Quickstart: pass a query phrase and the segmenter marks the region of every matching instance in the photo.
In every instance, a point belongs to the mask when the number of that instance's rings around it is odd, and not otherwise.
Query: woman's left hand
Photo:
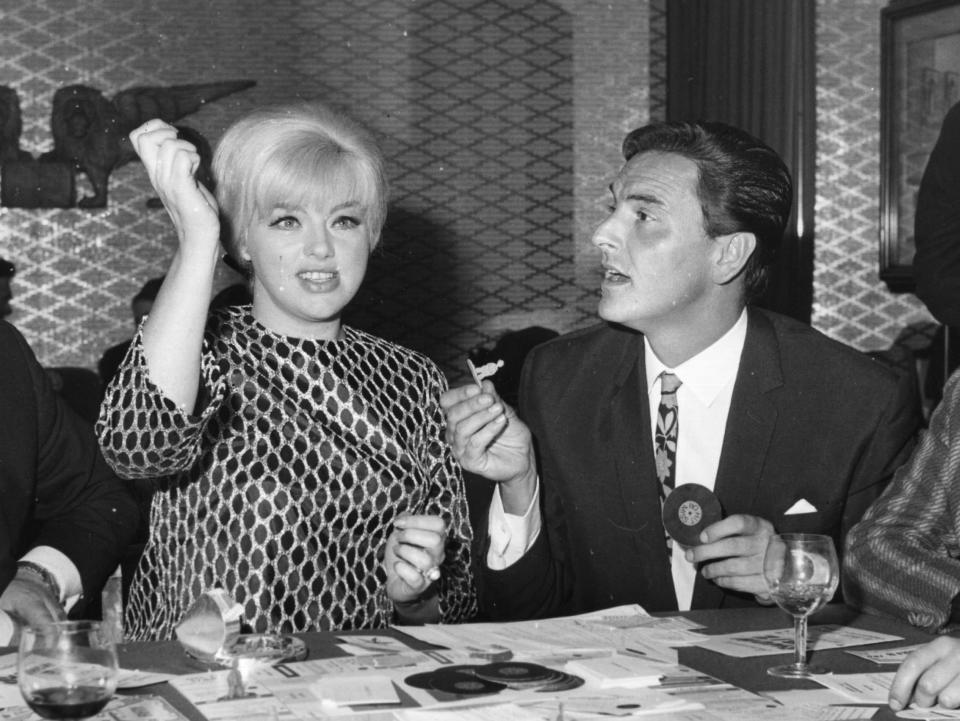
[[[384,563],[387,576],[387,594],[392,601],[404,603],[419,599],[440,576],[440,568],[444,559],[446,536],[446,527],[443,519],[434,515],[402,515],[394,522],[394,529],[387,542]]]

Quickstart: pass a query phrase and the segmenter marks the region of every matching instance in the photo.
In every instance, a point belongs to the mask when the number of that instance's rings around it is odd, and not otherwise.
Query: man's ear
[[[753,233],[742,231],[714,238],[718,244],[718,252],[714,269],[715,275],[714,280],[719,284],[729,283],[741,273],[756,248],[756,238]]]

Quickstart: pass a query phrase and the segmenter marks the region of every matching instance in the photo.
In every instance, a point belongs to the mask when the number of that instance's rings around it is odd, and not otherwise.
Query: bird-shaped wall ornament
[[[71,85],[60,88],[54,93],[51,117],[51,128],[54,144],[53,149],[34,160],[19,150],[19,103],[12,88],[0,88],[0,162],[3,172],[0,184],[0,204],[24,207],[69,207],[75,203],[74,172],[85,173],[94,193],[75,202],[76,206],[84,208],[101,208],[107,205],[108,179],[113,170],[138,158],[128,139],[129,132],[149,119],[158,118],[172,124],[212,101],[256,85],[253,80],[235,80],[189,85],[135,87],[120,91],[109,100],[97,89],[83,85]]]

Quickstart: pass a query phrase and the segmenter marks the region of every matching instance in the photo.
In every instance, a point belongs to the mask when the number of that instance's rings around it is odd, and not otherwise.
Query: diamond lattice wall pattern
[[[389,225],[350,319],[362,327],[429,353],[455,381],[463,378],[463,356],[478,345],[489,345],[502,332],[540,323],[564,331],[594,320],[598,263],[589,238],[607,203],[607,187],[620,164],[619,143],[626,131],[662,114],[665,0],[586,3],[575,0],[323,0],[275,0],[270,3],[227,0],[6,0],[0,8],[0,84],[17,90],[23,119],[20,147],[35,155],[50,149],[50,104],[55,89],[74,82],[89,85],[109,97],[126,88],[250,78],[256,87],[218,100],[183,120],[214,142],[233,119],[255,105],[301,97],[325,97],[349,106],[381,135],[394,188]],[[882,0],[818,0],[818,107],[817,226],[813,325],[865,351],[887,346],[908,327],[930,319],[913,296],[890,294],[877,277],[879,162],[879,18]],[[163,273],[177,244],[164,212],[145,207],[152,193],[139,165],[131,162],[111,174],[108,206],[102,210],[0,208],[0,253],[18,265],[12,321],[22,329],[45,364],[93,367],[101,351],[133,332],[129,300],[146,279]],[[218,287],[237,279],[226,267],[216,279]],[[80,193],[91,190],[81,176]]]
[[[324,97],[348,106],[370,123],[382,138],[393,186],[391,209],[383,240],[349,318],[352,323],[430,354],[453,376],[462,372],[465,353],[511,327],[549,319],[569,328],[592,316],[591,292],[576,286],[573,231],[573,17],[562,5],[545,2],[438,0],[420,2],[279,0],[273,3],[108,1],[85,0],[69,6],[55,0],[5,3],[0,13],[0,83],[18,91],[24,122],[21,147],[35,155],[51,148],[49,120],[51,98],[56,88],[77,82],[100,90],[107,97],[135,85],[169,85],[248,78],[257,82],[255,88],[216,101],[183,120],[213,142],[232,120],[254,105],[303,97]],[[12,321],[22,329],[45,364],[93,366],[102,350],[132,333],[129,300],[145,280],[163,273],[177,244],[164,212],[145,207],[151,191],[138,162],[112,173],[106,210],[0,208],[0,252],[18,265]],[[217,286],[237,279],[224,267]],[[79,177],[80,193],[90,191]]]
[[[880,163],[879,158],[880,11],[885,3],[880,0],[819,0],[817,24],[817,111],[816,226],[813,325],[831,336],[867,351],[887,347],[912,324],[929,322],[930,316],[913,294],[891,294],[878,276]]]

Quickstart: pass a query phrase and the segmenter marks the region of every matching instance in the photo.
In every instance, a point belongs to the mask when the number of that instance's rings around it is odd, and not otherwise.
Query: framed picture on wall
[[[895,292],[913,291],[914,217],[918,187],[931,150],[936,140],[944,117],[951,106],[960,100],[960,0],[895,0],[881,10],[881,109],[880,278]]]

